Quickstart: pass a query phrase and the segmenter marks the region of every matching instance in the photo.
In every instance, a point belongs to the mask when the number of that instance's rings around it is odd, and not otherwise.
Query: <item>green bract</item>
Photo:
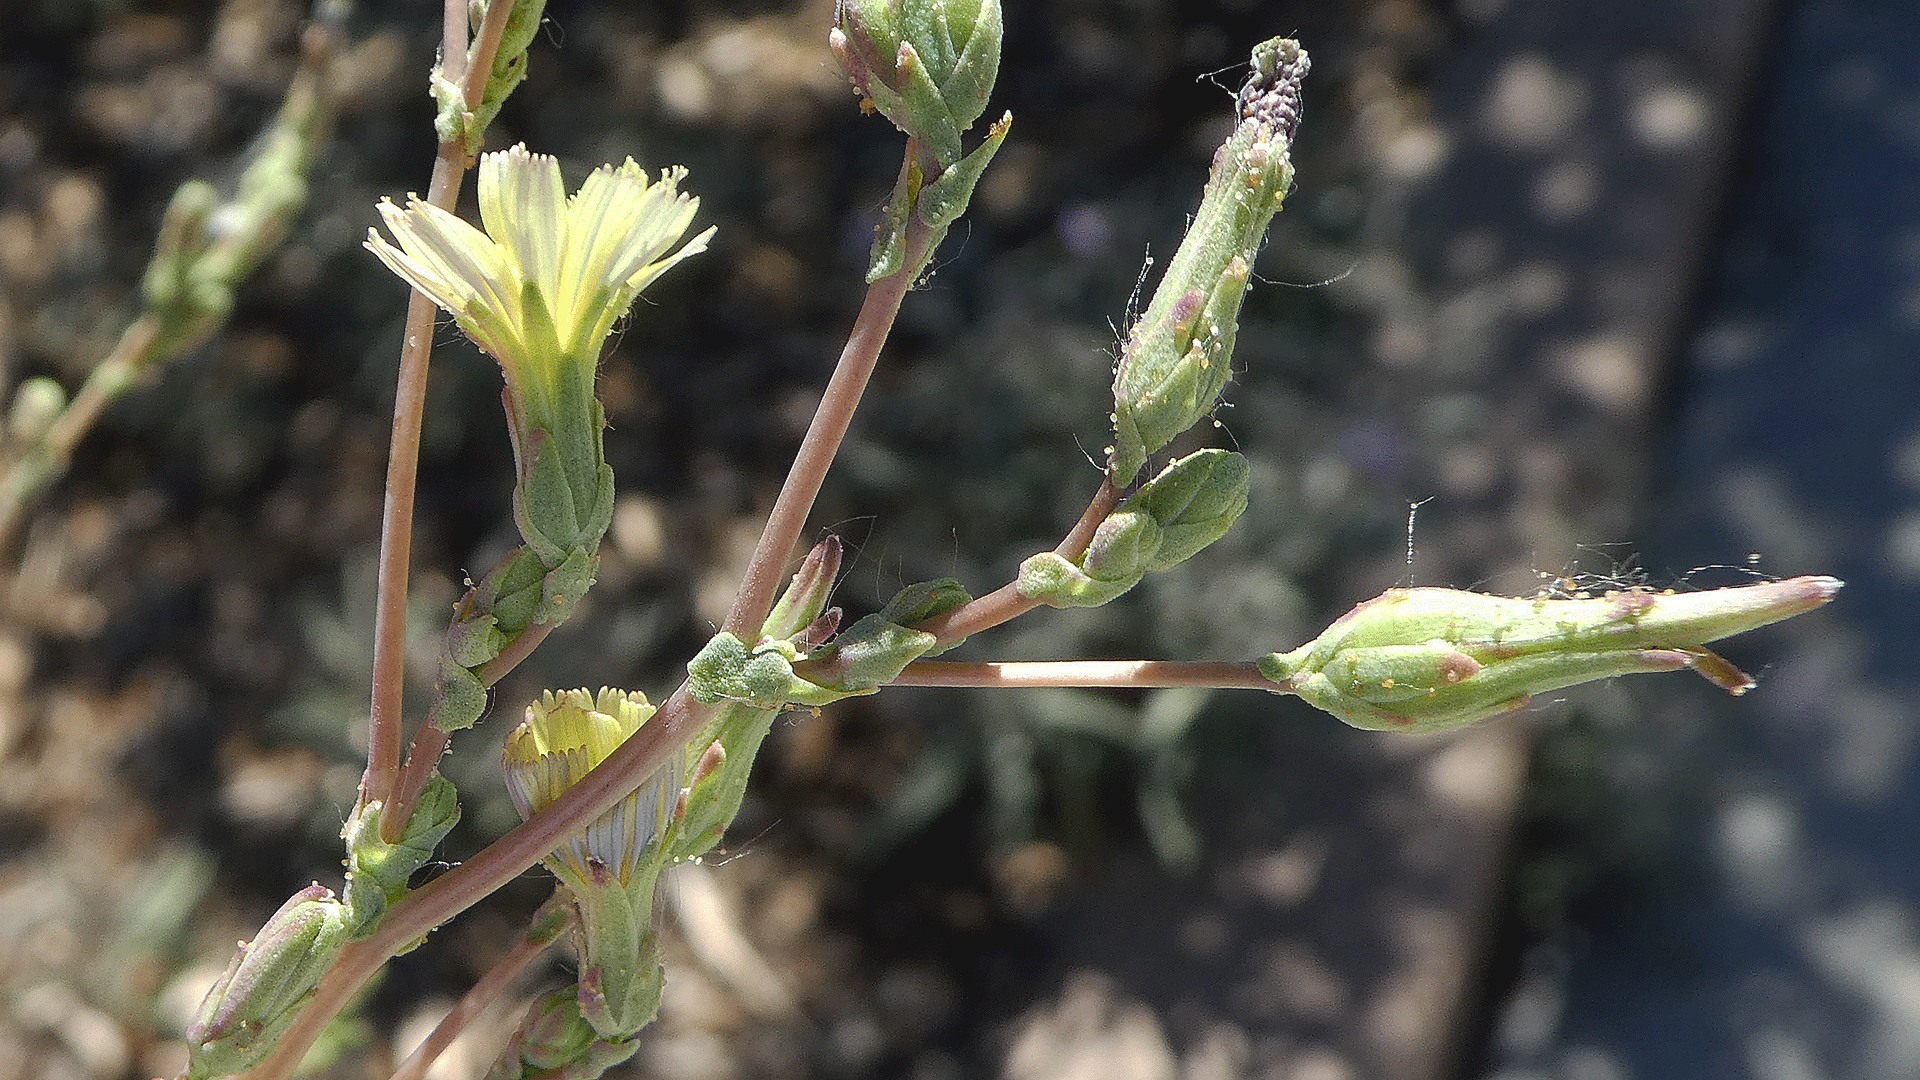
[[[527,53],[541,26],[545,0],[469,0],[469,20],[476,34],[490,7],[503,3],[511,6],[479,100],[471,111],[466,108],[465,87],[445,79],[437,66],[431,78],[431,91],[437,105],[435,129],[441,141],[457,141],[470,156],[478,150],[486,130],[512,91],[527,77]],[[477,41],[469,44],[467,56],[469,66],[474,62]]]
[[[454,785],[437,772],[431,776],[399,839],[390,844],[381,839],[382,806],[378,803],[359,806],[342,831],[348,857],[343,900],[346,909],[349,935],[357,940],[371,933],[389,908],[407,894],[412,875],[433,858],[438,844],[458,822],[461,814]]]

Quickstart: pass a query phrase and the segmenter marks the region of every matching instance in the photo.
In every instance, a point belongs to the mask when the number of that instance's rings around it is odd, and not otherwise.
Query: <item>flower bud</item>
[[[1075,563],[1056,552],[1039,553],[1022,562],[1017,587],[1023,595],[1058,608],[1099,606],[1130,590],[1147,572],[1162,571],[1187,559],[1223,535],[1247,507],[1249,472],[1243,455],[1209,448],[1175,461],[1099,524],[1083,556]]]
[[[1829,602],[1843,583],[1830,577],[1803,577],[1783,581],[1681,594],[1632,587],[1585,599],[1506,598],[1439,588],[1395,589],[1357,606],[1311,642],[1287,654],[1270,654],[1258,662],[1262,676],[1355,727],[1412,732],[1440,732],[1525,705],[1532,695],[1616,675],[1690,668],[1733,694],[1745,693],[1754,681],[1703,645],[1708,642],[1781,620]]]
[[[1268,226],[1291,187],[1294,173],[1288,153],[1301,113],[1301,83],[1309,67],[1307,54],[1294,41],[1274,38],[1253,50],[1251,76],[1238,95],[1239,117],[1235,130],[1217,152],[1201,205],[1145,312],[1130,329],[1115,376],[1115,445],[1109,449],[1109,467],[1117,483],[1129,483],[1150,456],[1211,412],[1229,377],[1238,317],[1253,263]]]
[[[972,599],[956,579],[938,579],[908,586],[895,595],[880,611],[862,618],[839,634],[830,646],[795,669],[796,679],[803,687],[821,687],[834,698],[868,694],[893,681],[910,662],[936,653],[937,635],[914,628],[918,624],[955,610]],[[960,644],[954,640],[938,651],[944,651]]]
[[[882,214],[866,277],[870,283],[898,273],[914,277],[925,267],[952,223],[964,212],[979,179],[1005,139],[1011,123],[1010,113],[991,126],[982,144],[966,154],[961,136],[981,115],[997,74],[1002,32],[998,0],[839,0],[829,43],[860,94],[863,108],[881,112],[912,139],[913,149]],[[909,224],[916,216],[931,232],[914,265],[907,265]]]
[[[1126,507],[1153,518],[1161,532],[1160,544],[1147,563],[1147,571],[1162,571],[1178,564],[1222,537],[1248,506],[1249,467],[1243,454],[1208,448],[1175,461],[1127,501]]]
[[[32,376],[20,382],[8,411],[4,431],[4,442],[14,448],[24,448],[40,442],[67,406],[67,396],[60,382],[44,376]]]
[[[829,536],[812,548],[762,626],[762,637],[778,639],[792,639],[802,634],[822,615],[838,575],[843,549],[838,537]]]
[[[534,1001],[488,1076],[488,1080],[550,1080],[557,1077],[596,1077],[635,1054],[640,1044],[635,1039],[604,1040],[584,1018],[575,992],[571,987],[552,990]]]
[[[252,942],[243,944],[225,973],[209,991],[186,1035],[190,1056],[188,1080],[226,1076],[243,1071],[264,1057],[348,939],[345,911],[331,891],[315,883],[293,895],[267,922]]]
[[[953,166],[962,157],[960,135],[982,115],[997,75],[1002,40],[1002,16],[998,0],[839,0],[830,44],[862,98],[929,149],[942,169]]]

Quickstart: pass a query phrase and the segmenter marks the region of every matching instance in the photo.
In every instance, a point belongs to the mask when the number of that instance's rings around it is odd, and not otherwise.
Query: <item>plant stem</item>
[[[892,685],[992,687],[1186,687],[1252,689],[1280,692],[1280,687],[1260,674],[1254,662],[1110,661],[1084,660],[1052,662],[971,662],[917,661],[909,665]]]
[[[904,270],[872,284],[762,534],[723,629],[745,640],[754,641],[774,601],[775,595],[828,468],[844,437],[900,306],[913,283]],[[915,267],[932,239],[929,229],[914,216],[907,223],[904,266]]]
[[[382,839],[388,843],[397,843],[450,740],[450,733],[437,725],[431,712],[426,721],[417,729],[382,817]],[[551,633],[554,623],[534,623],[513,640],[502,652],[480,670],[480,680],[490,688],[528,656]]]
[[[389,1080],[423,1080],[432,1064],[476,1017],[493,1003],[521,973],[557,939],[557,933],[535,934],[535,927],[553,930],[553,925],[546,917],[560,895],[556,893],[535,915],[519,941],[498,959],[396,1070]],[[558,927],[561,932],[574,921],[572,905],[562,902],[565,922]]]
[[[410,298],[399,366],[383,515],[377,589],[367,767],[361,784],[362,803],[388,802],[399,770],[405,662],[406,607],[411,546],[411,531],[427,373],[435,305],[417,291]],[[436,163],[430,196],[448,191],[445,174],[448,161],[444,154]]]
[[[376,600],[373,669],[367,763],[359,796],[362,803],[380,802],[390,808],[400,779],[405,665],[406,612],[419,449],[436,306],[417,290],[410,297],[399,364],[383,517]],[[466,5],[463,0],[446,0],[443,10],[442,74],[450,81],[462,81],[469,109],[481,101],[491,61],[468,69]],[[452,211],[467,167],[466,153],[456,140],[440,143],[425,202]],[[502,0],[489,8],[474,47],[476,56],[493,57],[513,5],[512,0]],[[389,826],[395,815],[383,814],[382,830],[404,828],[405,816]]]
[[[270,1055],[245,1074],[247,1080],[287,1080],[325,1027],[391,957],[415,943],[430,931],[527,870],[567,838],[622,799],[712,720],[717,707],[694,704],[683,685],[664,702],[657,713],[606,759],[551,804],[464,862],[408,894],[391,908],[372,935],[343,949]]]
[[[51,482],[64,473],[81,438],[92,428],[106,407],[125,393],[154,359],[152,350],[160,329],[159,319],[147,314],[128,326],[109,355],[96,365],[73,398],[49,426],[38,444],[0,475],[0,548],[4,548],[25,515],[25,510]]]
[[[948,613],[917,624],[916,629],[936,635],[937,647],[947,645],[1008,621],[1033,609],[1040,603],[1020,593],[1016,583],[1009,583]],[[1121,492],[1108,474],[1079,519],[1054,551],[1070,560],[1076,560],[1086,551],[1098,526],[1119,504]]]

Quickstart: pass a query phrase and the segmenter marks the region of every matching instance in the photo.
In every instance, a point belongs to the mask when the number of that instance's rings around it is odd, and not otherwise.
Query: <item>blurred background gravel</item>
[[[1037,615],[968,644],[973,658],[1248,656],[1296,645],[1357,600],[1409,581],[1521,593],[1619,578],[1685,586],[1818,571],[1850,579],[1840,605],[1727,649],[1762,685],[1737,703],[1679,676],[1591,688],[1445,740],[1354,733],[1292,701],[1239,695],[893,691],[780,724],[726,858],[675,883],[666,1010],[626,1075],[674,1077],[1504,1078],[1920,1077],[1912,620],[1920,562],[1916,333],[1920,17],[1891,2],[1432,0],[1060,0],[1011,6],[997,110],[1013,110],[1015,128],[926,289],[910,297],[862,418],[814,518],[852,545],[839,601],[857,614],[911,581],[952,574],[983,592],[1062,532],[1096,484],[1113,345],[1145,257],[1171,254],[1254,41],[1286,32],[1313,53],[1294,195],[1260,261],[1216,438],[1254,459],[1254,507],[1216,548],[1102,610]],[[321,155],[310,210],[243,295],[229,330],[113,410],[7,558],[0,621],[0,1080],[170,1076],[184,1060],[174,1032],[240,937],[307,880],[334,882],[363,739],[372,563],[403,290],[359,248],[376,200],[424,186],[431,162],[425,75],[439,33],[436,4],[364,3],[350,24],[338,134]],[[467,813],[445,854],[455,860],[513,823],[493,749],[503,726],[540,687],[611,683],[661,693],[717,622],[857,303],[871,224],[898,164],[898,135],[858,110],[823,46],[831,4],[554,1],[531,71],[493,135],[559,155],[573,180],[599,162],[686,163],[715,247],[649,290],[602,371],[622,499],[597,589],[446,760]],[[0,26],[0,384],[41,373],[74,385],[130,318],[160,212],[183,178],[230,178],[285,85],[302,8],[291,0],[16,0]],[[432,388],[417,545],[420,687],[457,581],[512,545],[495,369],[446,329]],[[500,950],[546,886],[532,874],[401,960],[339,1040],[329,1076],[378,1076]],[[441,1076],[476,1076],[515,1020],[508,1010],[478,1025]]]

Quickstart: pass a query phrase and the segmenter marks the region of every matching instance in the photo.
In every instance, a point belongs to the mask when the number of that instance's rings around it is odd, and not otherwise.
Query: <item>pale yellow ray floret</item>
[[[449,212],[412,197],[403,208],[387,200],[378,208],[398,246],[370,229],[366,246],[396,273],[456,317],[463,329],[506,367],[511,381],[518,365],[558,363],[552,351],[578,362],[593,363],[611,327],[643,288],[680,260],[705,249],[712,227],[673,250],[697,211],[699,199],[677,190],[686,170],[669,167],[655,181],[633,161],[594,169],[574,196],[566,195],[557,159],[516,147],[483,156],[478,169],[478,198],[483,231]]]

